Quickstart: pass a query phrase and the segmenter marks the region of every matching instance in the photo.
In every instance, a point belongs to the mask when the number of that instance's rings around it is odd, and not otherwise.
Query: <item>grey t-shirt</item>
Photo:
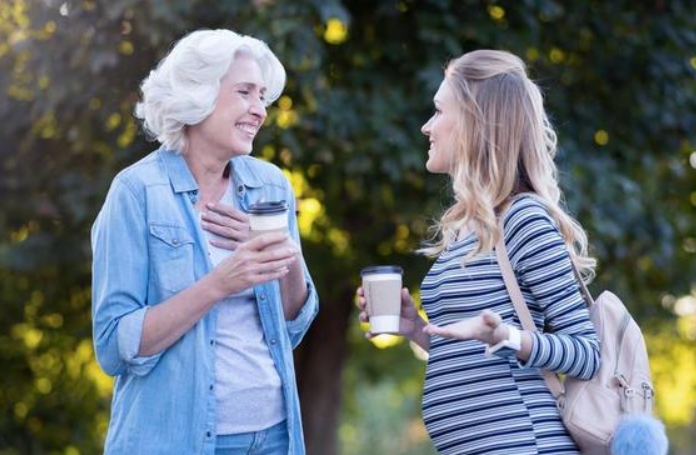
[[[217,407],[216,433],[222,435],[259,431],[273,426],[286,418],[280,378],[272,359],[264,337],[253,289],[249,288],[237,294],[232,295],[218,302],[215,373],[216,379],[215,387]],[[216,266],[233,252],[218,248],[208,243],[207,245],[212,265]],[[231,184],[220,202],[237,207],[236,198]],[[204,231],[208,240],[215,237],[214,234]]]

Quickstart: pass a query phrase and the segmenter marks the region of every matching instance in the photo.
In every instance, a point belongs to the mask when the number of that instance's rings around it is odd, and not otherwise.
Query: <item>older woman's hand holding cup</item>
[[[281,233],[289,234],[288,221],[288,205],[285,200],[277,201],[259,202],[250,206],[248,211],[249,227],[249,240],[253,239],[261,235],[278,232]],[[271,244],[270,248],[277,248],[283,246],[287,246],[295,250],[295,254],[299,254],[299,248],[288,234],[285,242]]]

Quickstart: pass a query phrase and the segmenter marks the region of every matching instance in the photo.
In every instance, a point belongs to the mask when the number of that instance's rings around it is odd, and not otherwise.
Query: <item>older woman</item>
[[[105,445],[106,454],[245,454],[253,447],[258,455],[305,454],[292,354],[317,312],[318,300],[300,250],[292,187],[277,167],[249,156],[254,138],[266,119],[266,107],[279,97],[285,82],[285,70],[263,41],[226,30],[195,31],[179,41],[142,84],[142,100],[135,109],[145,128],[163,146],[117,174],[93,227],[93,333],[97,359],[106,373],[116,377],[110,422]],[[257,201],[287,201],[290,234],[274,232],[249,239],[249,220],[245,212]]]

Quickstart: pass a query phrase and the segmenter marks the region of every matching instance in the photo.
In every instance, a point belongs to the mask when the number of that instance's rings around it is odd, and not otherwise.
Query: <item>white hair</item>
[[[142,99],[135,107],[135,116],[140,119],[147,134],[156,139],[171,151],[183,152],[186,147],[185,126],[198,124],[211,114],[214,109],[219,93],[221,81],[228,72],[236,57],[240,55],[250,56],[256,60],[260,67],[266,88],[265,101],[267,106],[280,97],[285,84],[286,76],[285,70],[278,59],[263,41],[249,36],[241,35],[227,29],[194,31],[179,40],[170,52],[144,80],[141,85]]]

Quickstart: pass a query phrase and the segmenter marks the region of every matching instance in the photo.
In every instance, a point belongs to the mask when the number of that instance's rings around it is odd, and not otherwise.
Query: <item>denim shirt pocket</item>
[[[151,264],[150,268],[153,280],[157,283],[163,292],[165,298],[183,290],[194,283],[194,240],[190,232],[185,227],[168,224],[151,223],[149,227],[150,237],[149,245],[151,256]]]

